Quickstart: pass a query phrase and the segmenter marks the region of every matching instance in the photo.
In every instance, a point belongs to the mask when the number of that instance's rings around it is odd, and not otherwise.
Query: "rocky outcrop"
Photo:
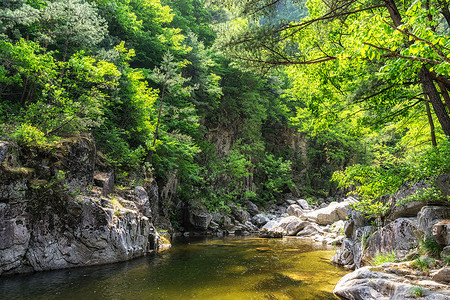
[[[417,279],[404,279],[406,278],[395,274],[398,269],[387,263],[384,267],[364,267],[344,276],[337,284],[333,292],[337,296],[342,299],[386,300],[403,299],[415,299],[419,296],[423,299],[433,300],[450,299],[450,291],[446,290],[447,286],[433,282]]]
[[[371,235],[368,241],[367,247],[363,255],[363,260],[370,264],[370,260],[376,255],[380,253],[384,254],[394,252],[398,259],[402,259],[414,249],[418,246],[419,237],[417,231],[417,226],[414,219],[404,218],[400,218],[379,229]]]
[[[115,195],[104,196],[102,189],[91,189],[94,178],[95,162],[95,148],[90,140],[81,138],[66,140],[50,152],[44,149],[21,148],[3,141],[0,146],[0,157],[2,161],[0,171],[0,274],[11,274],[109,263],[126,260],[147,254],[156,250],[158,246],[158,235],[151,221],[151,210],[146,191],[141,187],[122,193],[130,196],[122,197]]]

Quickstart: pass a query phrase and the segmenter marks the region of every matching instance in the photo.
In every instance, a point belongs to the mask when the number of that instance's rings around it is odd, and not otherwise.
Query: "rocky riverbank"
[[[111,194],[114,185],[112,173],[103,171],[96,162],[95,145],[88,139],[79,138],[64,141],[57,148],[53,150],[22,148],[7,142],[0,142],[0,275],[103,264],[122,261],[141,256],[158,250],[159,235],[152,223],[151,206],[152,199],[151,184],[147,190],[139,186],[132,189],[121,189],[119,193]]]

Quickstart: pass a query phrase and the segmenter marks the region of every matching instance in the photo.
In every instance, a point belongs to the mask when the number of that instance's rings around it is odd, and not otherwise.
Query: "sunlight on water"
[[[0,279],[0,294],[3,299],[226,299],[337,299],[331,294],[335,284],[346,272],[328,262],[334,253],[331,247],[327,250],[321,247],[306,244],[293,238],[277,239],[242,238],[227,237],[222,239],[212,239],[181,242],[168,251],[155,256],[106,266],[37,273],[32,275],[23,275]]]

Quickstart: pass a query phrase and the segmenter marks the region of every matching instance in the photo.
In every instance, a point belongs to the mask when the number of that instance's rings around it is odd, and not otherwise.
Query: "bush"
[[[14,132],[12,136],[18,143],[21,143],[27,145],[34,145],[41,146],[47,143],[47,140],[44,133],[39,129],[29,124],[24,123],[24,124],[19,125]]]

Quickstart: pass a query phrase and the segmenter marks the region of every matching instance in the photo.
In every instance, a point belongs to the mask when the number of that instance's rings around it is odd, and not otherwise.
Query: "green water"
[[[138,259],[129,262],[96,267],[91,267],[14,276],[0,279],[0,299],[177,299],[329,299],[336,299],[331,292],[337,282],[346,272],[328,262],[334,250],[306,244],[295,239],[228,238],[181,241],[170,250],[155,256]]]

